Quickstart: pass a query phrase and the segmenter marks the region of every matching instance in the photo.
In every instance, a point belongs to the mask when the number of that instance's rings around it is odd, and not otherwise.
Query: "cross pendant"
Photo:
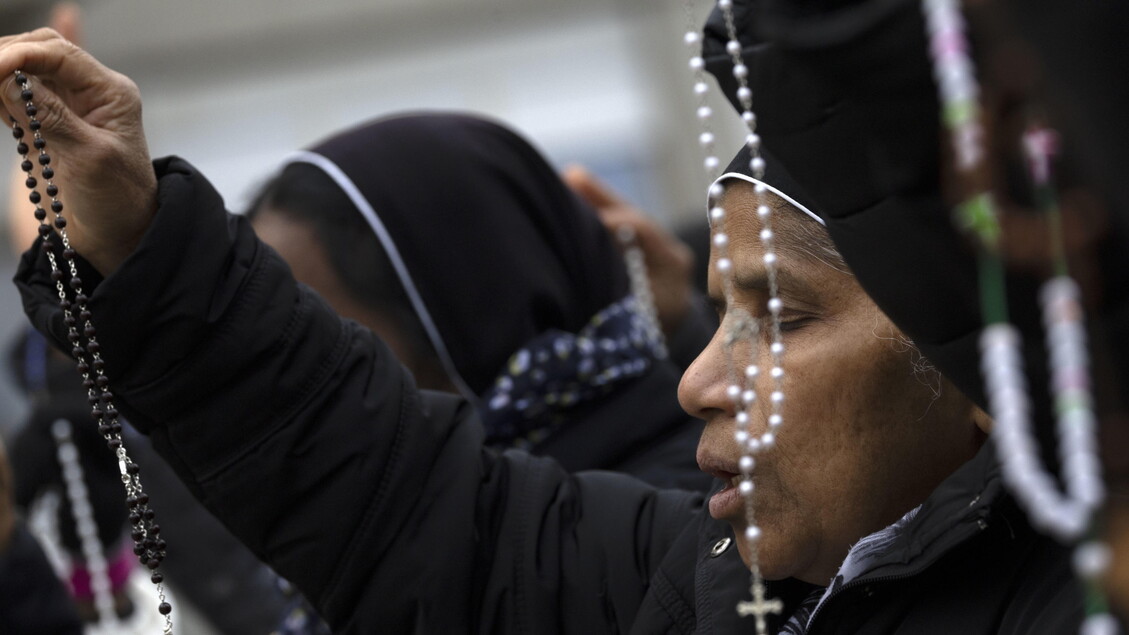
[[[759,581],[752,586],[753,601],[738,602],[737,611],[741,617],[754,616],[756,621],[757,635],[766,635],[767,631],[766,615],[771,614],[782,614],[784,606],[782,601],[777,598],[765,600],[765,585]]]

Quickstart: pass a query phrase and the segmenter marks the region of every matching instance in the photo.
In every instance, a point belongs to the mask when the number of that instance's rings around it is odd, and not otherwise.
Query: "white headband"
[[[323,155],[308,151],[299,151],[286,156],[282,163],[282,168],[295,163],[304,163],[312,165],[324,171],[343,191],[361,213],[384,248],[417,315],[450,379],[460,393],[472,403],[478,403],[478,397],[466,384],[454,363],[440,333],[415,285],[394,241],[372,206],[356,185],[338,165]]]
[[[713,190],[713,186],[719,184],[723,181],[729,179],[738,179],[756,185],[763,186],[778,196],[785,200],[797,209],[810,217],[825,227],[826,225],[825,221],[816,214],[784,192],[769,184],[744,174],[736,172],[727,172],[716,179],[707,192],[707,219],[709,219],[708,213],[709,209],[713,207],[713,197],[708,193]]]

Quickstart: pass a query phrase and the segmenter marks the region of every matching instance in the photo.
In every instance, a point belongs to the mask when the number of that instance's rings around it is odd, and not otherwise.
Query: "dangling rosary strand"
[[[40,133],[41,127],[28,76],[17,70],[14,79],[20,87],[30,130],[40,172],[54,217],[49,224],[47,210],[41,205],[43,198],[38,189],[39,181],[33,174],[34,168],[24,130],[15,118],[11,118],[13,136],[17,141],[17,151],[22,157],[21,169],[27,174],[25,184],[30,191],[29,199],[35,207],[34,214],[40,225],[41,248],[48,260],[67,329],[67,335],[91,408],[91,414],[108,446],[117,458],[132,527],[131,536],[140,563],[148,568],[159,598],[158,610],[165,617],[165,634],[172,634],[171,606],[166,600],[159,566],[165,557],[166,543],[159,537],[160,529],[141,483],[139,466],[131,460],[122,443],[122,427],[118,417],[96,334],[75,261],[77,254],[70,244],[58,188],[53,182],[54,169],[50,167],[51,159],[46,150],[47,143]],[[54,250],[56,233],[62,245],[62,255],[68,268],[65,272],[59,265]],[[73,298],[68,300],[68,285]]]
[[[767,633],[767,614],[782,614],[783,606],[778,599],[766,599],[766,590],[758,562],[758,545],[762,531],[756,523],[753,474],[756,463],[754,453],[773,447],[777,431],[783,422],[781,410],[784,397],[782,358],[784,350],[778,319],[783,306],[778,294],[776,274],[777,261],[771,225],[772,208],[763,201],[767,188],[758,183],[755,190],[761,200],[756,210],[763,226],[760,237],[769,289],[768,304],[772,391],[770,395],[770,414],[763,433],[754,436],[750,429],[752,410],[757,400],[755,385],[761,370],[756,364],[761,336],[760,323],[745,312],[735,308],[732,263],[728,253],[728,236],[723,229],[727,211],[718,203],[724,191],[723,185],[715,182],[710,189],[710,220],[715,229],[712,241],[717,255],[716,264],[726,302],[728,327],[724,340],[729,381],[726,393],[735,406],[735,441],[741,449],[739,492],[744,503],[746,518],[745,540],[750,561],[750,592],[752,600],[739,603],[737,609],[741,616],[754,616],[758,635]],[[719,0],[718,5],[724,19],[727,33],[726,51],[733,60],[733,74],[738,84],[737,97],[741,107],[741,117],[750,130],[745,141],[751,155],[749,169],[758,181],[764,177],[765,161],[760,155],[760,138],[756,131],[756,117],[751,107],[752,92],[747,83],[748,69],[742,58],[742,47],[738,39],[731,0]],[[694,92],[699,96],[698,117],[704,128],[699,140],[707,154],[703,165],[714,182],[719,162],[713,152],[714,136],[709,126],[712,111],[705,102],[704,61],[700,54],[701,35],[692,23],[684,39],[692,49],[690,68],[695,76]],[[751,362],[741,372],[735,358],[736,347],[743,341],[749,341]],[[687,15],[693,17],[688,4]]]
[[[1051,190],[1049,148],[1037,139],[1025,138],[1039,200],[1051,223],[1056,276],[1044,283],[1040,296],[1051,368],[1057,432],[1065,489],[1060,495],[1053,476],[1041,463],[1037,441],[1031,431],[1030,408],[1022,364],[1021,333],[1008,322],[1003,261],[998,252],[1000,228],[994,201],[983,189],[960,206],[958,222],[978,238],[981,303],[986,325],[981,335],[982,365],[994,427],[992,432],[1005,481],[1034,524],[1065,542],[1076,542],[1091,530],[1093,517],[1105,496],[1096,439],[1097,422],[1092,409],[1085,330],[1078,286],[1068,275],[1057,210]],[[959,172],[968,180],[984,158],[978,94],[958,0],[923,0],[923,4],[944,120],[952,136]],[[1087,616],[1081,628],[1084,635],[1117,633],[1116,623],[1106,610],[1104,598],[1096,581],[1109,565],[1109,547],[1099,541],[1092,540],[1076,545],[1074,556],[1075,569],[1088,585]]]

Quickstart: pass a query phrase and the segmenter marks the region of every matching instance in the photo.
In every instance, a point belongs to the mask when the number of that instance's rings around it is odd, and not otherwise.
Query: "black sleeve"
[[[533,632],[552,632],[577,615],[597,616],[606,627],[608,611],[627,617],[635,611],[651,571],[700,499],[684,493],[662,493],[624,477],[605,475],[569,476],[552,462],[517,453],[497,455],[482,450],[483,433],[469,405],[454,396],[418,392],[410,376],[371,332],[336,316],[318,296],[296,283],[280,257],[256,239],[246,220],[227,214],[219,197],[202,176],[180,159],[158,160],[159,210],[142,243],[121,267],[92,291],[90,304],[113,388],[132,424],[151,435],[155,447],[210,510],[261,557],[308,596],[335,630],[350,632],[494,632],[508,626]],[[43,257],[29,251],[17,276],[31,322],[59,342],[66,341]]]

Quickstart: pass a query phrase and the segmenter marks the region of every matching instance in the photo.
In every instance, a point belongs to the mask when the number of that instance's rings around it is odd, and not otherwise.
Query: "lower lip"
[[[738,491],[736,487],[730,485],[718,492],[711,497],[709,501],[709,511],[711,516],[716,519],[721,520],[732,517],[739,513],[741,508],[741,499]]]

